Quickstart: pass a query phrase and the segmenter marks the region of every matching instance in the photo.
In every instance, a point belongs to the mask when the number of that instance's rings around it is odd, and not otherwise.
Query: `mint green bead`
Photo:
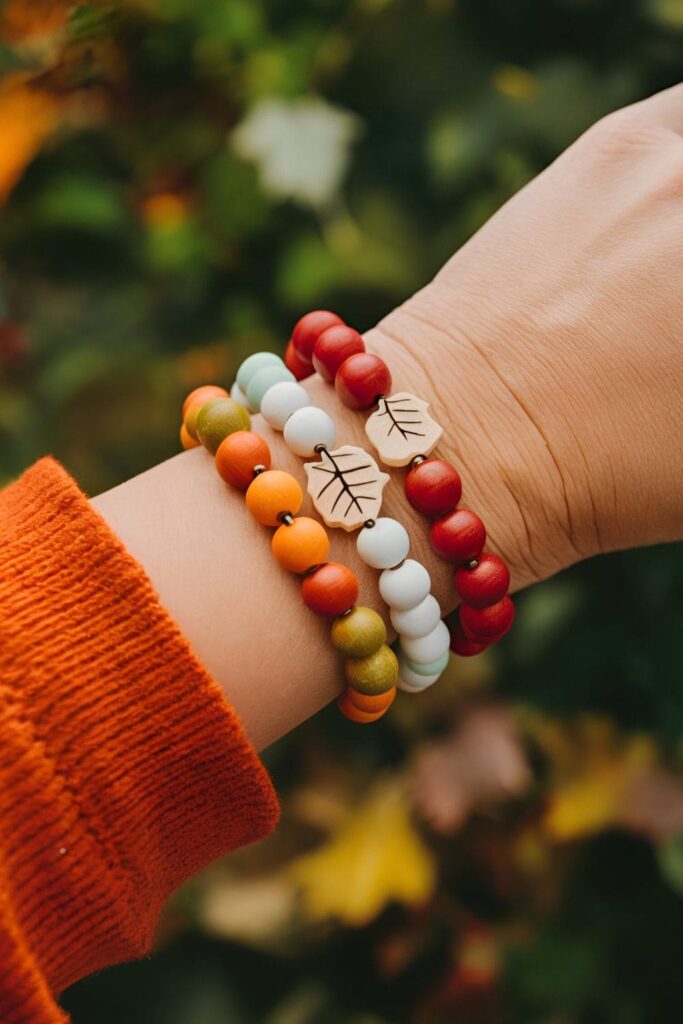
[[[247,388],[251,380],[256,373],[265,367],[275,365],[284,366],[282,359],[275,353],[263,351],[255,353],[248,357],[240,366],[238,370],[236,380],[239,387],[244,394],[246,394]]]
[[[283,381],[296,382],[295,377],[282,362],[280,365],[273,365],[267,366],[255,373],[248,384],[246,393],[249,402],[253,409],[259,412],[262,399],[267,391],[275,384]]]
[[[444,671],[449,662],[449,652],[447,651],[442,657],[429,663],[418,663],[406,658],[405,663],[412,671],[419,675],[424,676],[437,675]]]

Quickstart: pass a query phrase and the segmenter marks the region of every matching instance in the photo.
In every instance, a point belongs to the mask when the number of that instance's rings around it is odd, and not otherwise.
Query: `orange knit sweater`
[[[246,737],[236,715],[159,602],[148,579],[58,462],[44,458],[0,494],[0,1021],[4,1024],[63,1024],[67,1019],[54,1000],[72,982],[102,967],[148,953],[161,905],[177,886],[211,860],[271,832],[279,815],[278,803],[266,771]]]

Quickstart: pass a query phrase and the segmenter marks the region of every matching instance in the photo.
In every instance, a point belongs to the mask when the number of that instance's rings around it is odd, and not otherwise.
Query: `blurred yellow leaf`
[[[337,918],[349,925],[358,926],[371,922],[389,902],[396,901],[411,905],[424,903],[432,892],[436,881],[432,856],[413,826],[402,781],[390,780],[378,784],[331,840],[313,852],[298,859],[291,867],[293,878],[299,887],[306,912],[313,919]]]
[[[527,101],[533,99],[538,91],[538,82],[536,76],[524,68],[512,65],[503,65],[496,70],[493,81],[496,89],[507,98],[518,101]]]
[[[24,75],[19,74],[9,76],[0,83],[0,137],[3,143],[0,149],[0,203],[5,200],[28,164],[39,149],[44,139],[55,127],[60,107],[59,102],[53,97],[31,86]]]

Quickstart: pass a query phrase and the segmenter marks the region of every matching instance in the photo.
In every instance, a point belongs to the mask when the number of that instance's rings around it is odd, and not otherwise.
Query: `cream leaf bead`
[[[442,620],[437,625],[431,632],[424,636],[415,638],[404,637],[401,641],[401,648],[404,655],[411,661],[419,663],[427,663],[432,662],[440,658],[450,650],[450,636],[448,628]]]
[[[388,569],[382,572],[379,579],[379,588],[382,599],[390,608],[402,611],[416,607],[427,597],[431,590],[431,580],[429,572],[422,564],[412,559],[407,559],[396,568]]]
[[[314,406],[308,406],[297,410],[288,418],[285,424],[283,434],[285,442],[292,451],[302,457],[311,457],[315,455],[317,446],[322,445],[328,448],[333,448],[336,440],[336,429],[333,419],[323,410]]]
[[[426,636],[436,628],[441,620],[441,612],[440,607],[435,597],[430,594],[418,605],[408,610],[391,609],[390,614],[391,621],[396,631],[400,634],[402,639],[407,638],[417,638]]]
[[[261,414],[271,427],[279,431],[283,431],[286,423],[290,416],[298,410],[310,406],[310,400],[306,391],[300,384],[290,381],[280,381],[267,390],[261,402]]]
[[[400,564],[408,555],[410,543],[408,533],[400,523],[389,517],[379,517],[371,527],[365,526],[360,530],[357,540],[357,548],[360,558],[371,567],[378,569],[389,569]]]

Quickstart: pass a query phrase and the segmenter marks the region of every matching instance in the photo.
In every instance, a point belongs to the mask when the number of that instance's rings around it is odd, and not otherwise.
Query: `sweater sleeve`
[[[72,982],[103,967],[148,953],[161,906],[178,885],[215,858],[271,832],[280,812],[271,782],[236,715],[160,603],[147,577],[58,462],[46,457],[0,493],[0,1020],[5,1024],[63,1024],[67,1019],[54,1000]]]

